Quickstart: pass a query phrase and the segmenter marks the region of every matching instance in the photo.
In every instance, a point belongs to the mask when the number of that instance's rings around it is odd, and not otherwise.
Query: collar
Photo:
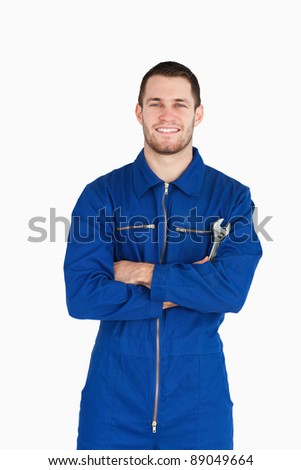
[[[193,147],[193,157],[191,162],[187,168],[181,176],[171,183],[176,186],[188,195],[191,196],[198,196],[201,190],[203,177],[205,169],[205,165],[202,158],[199,153],[197,148]],[[143,149],[133,163],[133,182],[135,191],[138,198],[140,198],[149,188],[158,184],[162,184],[163,182],[151,169],[147,163],[144,153]]]

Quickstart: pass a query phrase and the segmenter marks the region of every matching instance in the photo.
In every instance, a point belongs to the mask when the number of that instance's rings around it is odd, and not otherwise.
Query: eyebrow
[[[191,104],[189,100],[180,98],[176,98],[171,101],[176,102],[185,103],[189,105]],[[153,98],[148,98],[146,101],[146,103],[148,103],[152,101],[154,101],[158,102],[163,101],[161,98],[157,97],[151,97]]]

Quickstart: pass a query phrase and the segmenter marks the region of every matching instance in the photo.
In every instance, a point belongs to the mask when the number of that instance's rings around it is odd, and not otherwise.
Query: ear
[[[142,120],[143,122],[142,115],[142,107],[137,103],[135,110],[135,113],[138,121],[142,126]]]
[[[201,105],[197,107],[195,113],[195,121],[194,126],[196,127],[200,124],[203,119],[204,114],[204,110],[203,105]]]

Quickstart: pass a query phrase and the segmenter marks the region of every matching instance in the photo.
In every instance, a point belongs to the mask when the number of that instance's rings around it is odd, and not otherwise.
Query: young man
[[[163,62],[152,68],[142,80],[136,114],[144,134],[144,148],[134,162],[97,179],[86,186],[74,209],[64,268],[69,314],[75,318],[102,320],[93,351],[87,380],[82,394],[79,426],[78,449],[233,449],[232,403],[230,397],[222,345],[218,331],[226,312],[238,312],[245,302],[256,267],[261,255],[261,248],[252,224],[253,204],[247,187],[205,164],[192,142],[194,128],[203,120],[203,110],[197,78],[188,68],[175,62]]]

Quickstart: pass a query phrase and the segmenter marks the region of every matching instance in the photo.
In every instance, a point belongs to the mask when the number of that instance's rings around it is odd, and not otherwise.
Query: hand
[[[149,288],[151,284],[154,267],[156,265],[149,263],[128,261],[126,260],[122,260],[114,263],[114,279],[117,281],[123,282],[127,284],[142,285]]]

